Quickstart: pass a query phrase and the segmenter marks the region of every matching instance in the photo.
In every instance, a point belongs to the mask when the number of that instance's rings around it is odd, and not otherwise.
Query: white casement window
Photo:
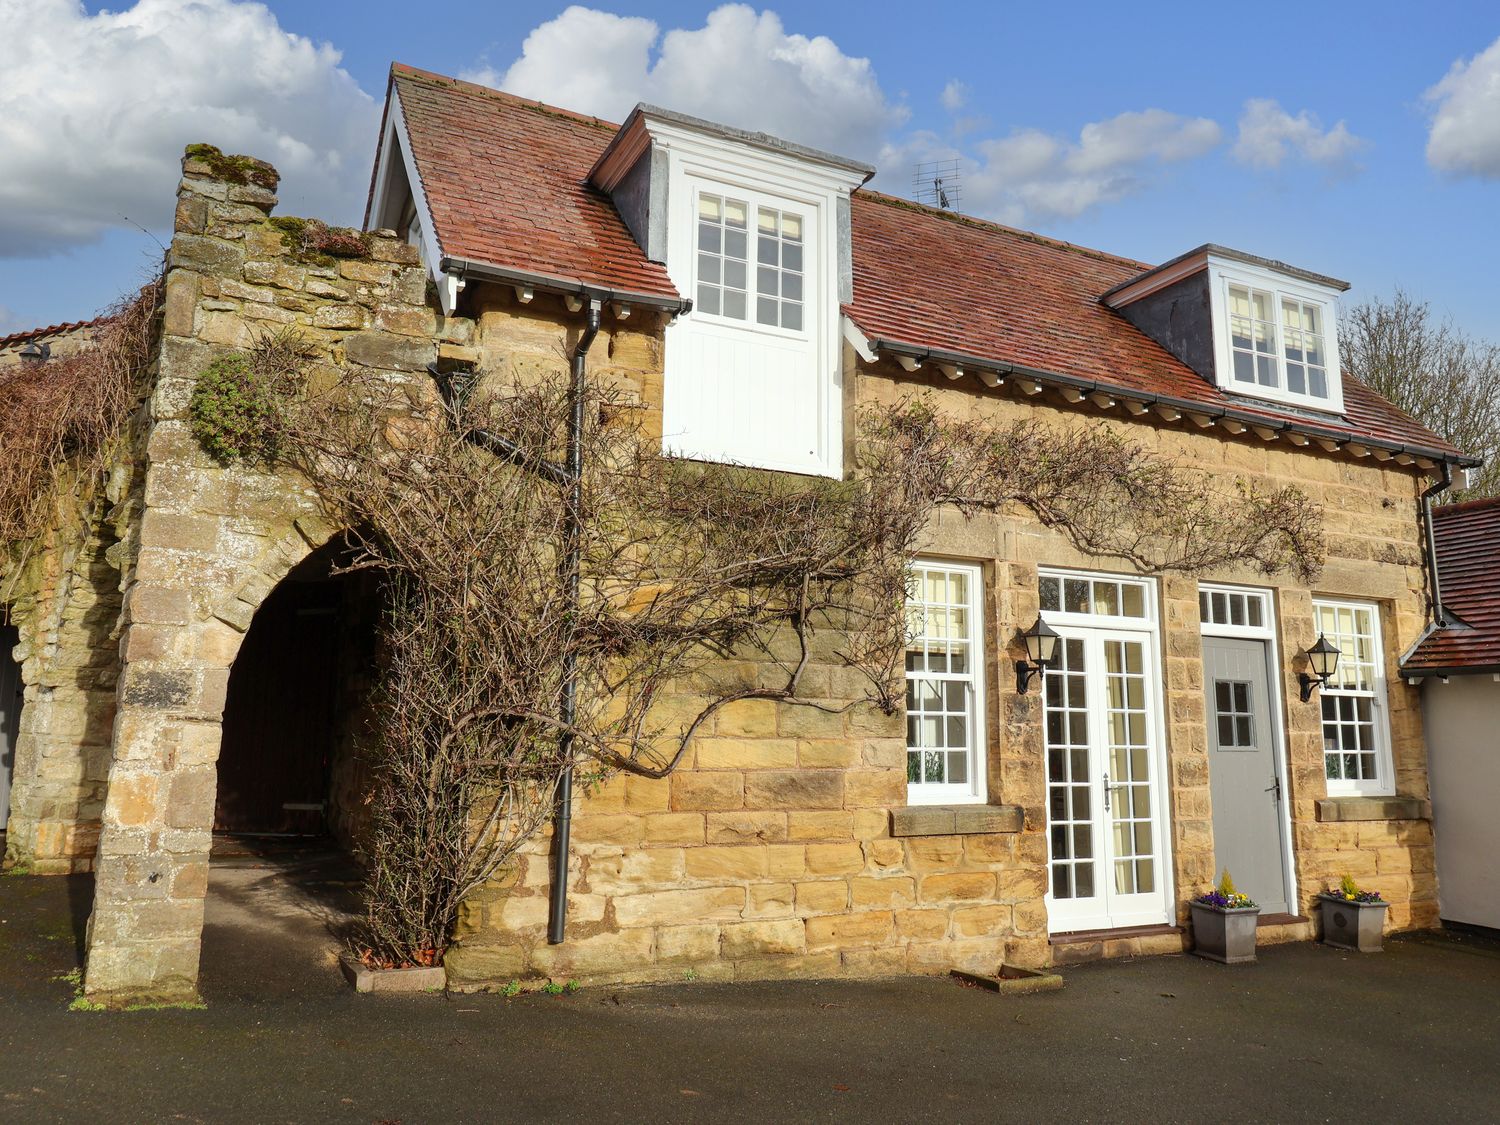
[[[696,305],[700,313],[740,321],[746,320],[748,307],[748,257],[747,202],[704,192],[698,199],[696,278]]]
[[[982,802],[986,799],[981,574],[976,566],[919,560],[911,568],[908,586],[907,614],[906,691],[908,801],[913,804]]]
[[[1371,603],[1315,599],[1314,605],[1315,628],[1341,651],[1332,679],[1320,689],[1325,770],[1329,795],[1390,795],[1394,790],[1386,709],[1387,691],[1378,609]]]
[[[1220,361],[1219,386],[1232,392],[1330,411],[1342,411],[1342,392],[1333,324],[1332,297],[1289,287],[1269,274],[1263,277],[1237,277],[1220,274],[1216,278],[1216,331]]]
[[[748,201],[704,192],[698,196],[696,275],[696,307],[699,314],[801,333],[804,326],[804,219],[795,212],[763,205],[754,206],[754,234],[747,228],[752,208]],[[754,240],[754,265],[749,260],[750,238]],[[753,300],[748,290],[752,267],[754,276]]]
[[[757,209],[756,320],[758,324],[801,332],[803,327],[803,221],[799,215],[762,206]]]

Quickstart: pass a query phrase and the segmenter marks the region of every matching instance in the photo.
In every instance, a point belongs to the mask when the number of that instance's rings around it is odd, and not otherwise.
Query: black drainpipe
[[[582,450],[585,402],[585,358],[600,329],[602,301],[592,297],[587,304],[585,327],[570,356],[569,418],[565,464],[560,465],[536,456],[505,437],[477,427],[464,432],[464,439],[482,449],[557,483],[568,485],[562,570],[568,618],[576,623],[581,593],[580,556],[581,550]],[[561,685],[559,752],[564,763],[554,811],[553,870],[548,933],[549,944],[559,944],[565,940],[567,879],[570,842],[574,739],[571,731],[576,717],[577,662],[571,648],[564,653]],[[455,376],[432,363],[428,367],[454,424],[460,423],[463,404],[472,386],[472,377]]]
[[[569,488],[565,532],[564,573],[565,601],[569,618],[576,623],[581,591],[580,556],[582,488],[582,447],[584,420],[586,355],[598,333],[601,320],[601,301],[588,301],[585,328],[571,354],[570,411],[565,470]],[[563,656],[559,748],[560,756],[564,764],[556,799],[554,822],[553,874],[549,907],[548,942],[554,945],[565,941],[566,911],[570,841],[574,738],[571,730],[576,718],[577,667],[574,653],[570,645]]]
[[[1432,497],[1452,486],[1452,466],[1445,461],[1441,463],[1441,478],[1421,493],[1420,503],[1425,533],[1425,560],[1431,584],[1431,614],[1434,627],[1441,628],[1450,624],[1443,603],[1435,543],[1434,524],[1432,509]]]

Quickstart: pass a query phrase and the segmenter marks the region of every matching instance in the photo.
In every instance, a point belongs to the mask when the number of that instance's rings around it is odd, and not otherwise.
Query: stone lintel
[[[1019,805],[959,805],[947,806],[933,805],[890,809],[891,835],[895,837],[1010,833],[1022,831],[1025,813]]]
[[[1344,822],[1430,819],[1430,802],[1416,797],[1392,796],[1348,796],[1316,800],[1316,817],[1319,822]]]

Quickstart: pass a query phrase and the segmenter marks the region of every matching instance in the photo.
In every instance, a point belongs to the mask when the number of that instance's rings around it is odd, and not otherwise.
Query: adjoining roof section
[[[1430,631],[1420,640],[1402,664],[1402,675],[1413,677],[1453,674],[1500,673],[1500,532],[1500,498],[1493,498],[1434,508],[1434,535],[1444,608],[1457,617],[1459,623]]]
[[[434,229],[431,233],[442,251],[442,272],[478,276],[574,293],[586,291],[621,301],[678,309],[683,304],[664,267],[645,258],[607,195],[587,183],[589,171],[616,132],[612,124],[396,63],[391,69],[391,89],[397,97],[421,186]]]
[[[41,340],[101,326],[112,318],[106,313],[88,320],[61,323],[0,336],[0,349],[35,340]]]
[[[1210,257],[1229,260],[1254,266],[1317,286],[1343,293],[1351,287],[1349,282],[1296,267],[1284,263],[1209,242],[1115,285],[1101,295],[1100,299],[1112,308],[1118,308],[1139,297],[1207,267]]]
[[[875,350],[1003,376],[1011,373],[1081,394],[1122,399],[1136,415],[1146,411],[1229,420],[1229,430],[1252,428],[1269,439],[1284,431],[1329,448],[1375,449],[1388,456],[1469,465],[1479,464],[1347,374],[1343,415],[1315,414],[1224,393],[1102,302],[1100,296],[1149,272],[1147,264],[867,191],[853,196],[854,296],[844,310]]]

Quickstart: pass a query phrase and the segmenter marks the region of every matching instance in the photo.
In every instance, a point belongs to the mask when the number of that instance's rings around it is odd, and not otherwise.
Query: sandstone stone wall
[[[63,516],[55,532],[19,551],[14,569],[0,568],[0,593],[20,640],[14,655],[20,666],[24,692],[13,769],[10,816],[5,828],[5,869],[47,874],[86,871],[93,867],[108,770],[119,663],[117,644],[121,602],[115,529],[104,515],[110,501],[102,497],[85,520]]]
[[[836,718],[763,702],[732,707],[717,716],[681,772],[664,782],[620,777],[576,803],[570,872],[570,938],[558,947],[545,943],[549,841],[536,841],[507,879],[471,902],[448,960],[451,983],[468,988],[539,975],[618,980],[834,975],[994,967],[998,960],[1034,965],[1093,957],[1183,950],[1187,932],[1054,944],[1047,938],[1046,783],[1038,694],[1016,695],[1009,662],[1024,656],[1014,637],[1037,616],[1037,566],[1126,571],[1125,566],[1089,557],[1024,514],[968,519],[946,511],[933,520],[925,547],[933,554],[981,564],[985,579],[991,820],[979,830],[921,837],[894,836],[891,810],[905,806],[903,723],[864,709]],[[1396,659],[1424,625],[1416,500],[1424,481],[1411,470],[1178,426],[1116,420],[1133,439],[1230,487],[1236,477],[1270,488],[1293,482],[1324,508],[1328,564],[1314,588],[1240,569],[1199,576],[1165,575],[1159,585],[1173,878],[1180,928],[1189,926],[1188,899],[1216,881],[1198,602],[1198,578],[1274,588],[1290,770],[1288,780],[1300,910],[1311,917],[1315,895],[1346,872],[1379,887],[1391,901],[1390,925],[1397,929],[1435,925],[1436,903],[1418,698],[1396,675]],[[1352,823],[1327,821],[1319,705],[1297,702],[1298,655],[1315,640],[1310,601],[1315,593],[1377,600],[1381,605],[1398,792],[1414,801],[1350,812],[1381,819]],[[1062,427],[1100,424],[1100,411],[909,376],[893,365],[860,365],[849,352],[849,410],[931,392],[946,410],[1007,421],[1024,416]],[[481,347],[531,339],[532,326],[481,314]],[[814,693],[842,703],[858,691],[828,665],[813,668]],[[1266,929],[1266,941],[1312,937],[1314,923],[1303,921]],[[719,669],[721,679],[755,682],[762,669],[748,665]]]
[[[195,986],[214,801],[220,723],[231,664],[258,605],[291,568],[334,535],[304,482],[250,465],[222,466],[207,458],[191,435],[187,409],[199,373],[223,350],[250,346],[263,331],[293,326],[315,354],[314,364],[334,373],[342,363],[372,367],[432,393],[423,366],[437,355],[439,339],[465,329],[440,323],[426,302],[426,277],[412,249],[390,235],[370,238],[368,255],[336,261],[300,255],[282,230],[267,220],[276,199],[269,189],[229,178],[203,160],[185,160],[173,242],[168,256],[162,338],[146,448],[143,503],[125,570],[120,655],[122,661],[107,796],[103,811],[85,987],[101,998],[191,995]]]

